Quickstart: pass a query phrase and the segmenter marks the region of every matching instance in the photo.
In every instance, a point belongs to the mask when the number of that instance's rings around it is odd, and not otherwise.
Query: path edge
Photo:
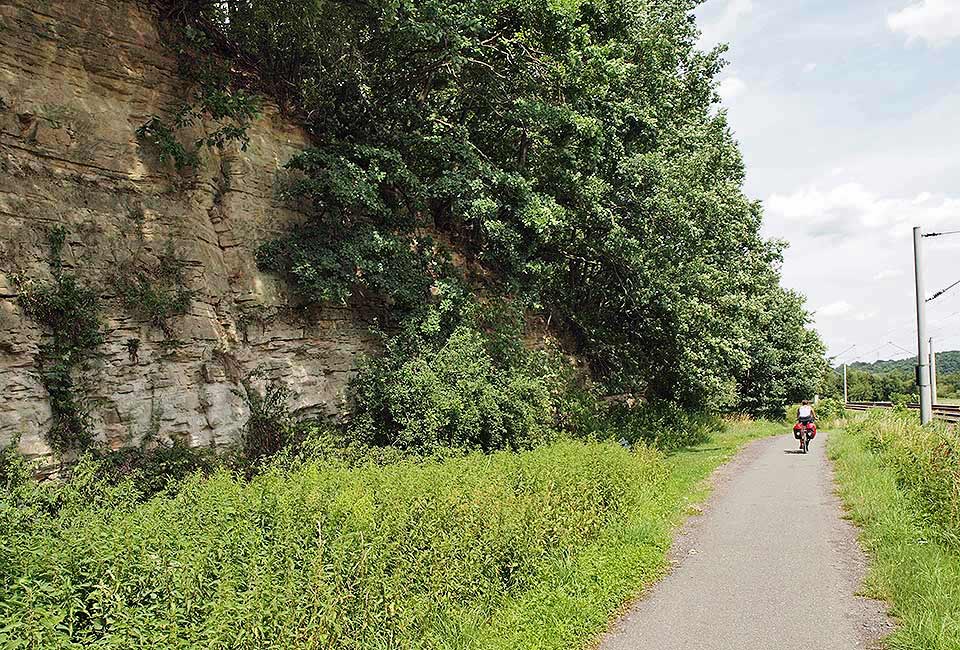
[[[851,514],[851,510],[843,500],[837,472],[836,461],[831,457],[828,446],[825,456],[830,474],[831,498],[840,513],[842,539],[835,541],[841,553],[847,558],[845,574],[854,588],[854,596],[860,607],[860,619],[863,624],[857,627],[861,642],[864,648],[880,650],[887,647],[884,640],[897,629],[898,623],[890,612],[892,604],[887,601],[866,595],[866,582],[871,566],[871,559],[862,542],[864,535],[862,528],[856,524]],[[842,429],[833,429],[827,435],[843,435]]]
[[[724,495],[730,480],[743,466],[748,465],[759,457],[763,445],[777,439],[781,434],[759,437],[745,442],[733,455],[730,459],[720,465],[698,485],[705,490],[704,498],[692,500],[686,504],[687,509],[696,511],[681,515],[682,521],[673,528],[671,545],[666,557],[668,566],[659,577],[645,586],[638,594],[628,600],[609,615],[607,626],[584,646],[584,650],[598,650],[606,637],[617,632],[626,615],[648,597],[656,587],[679,567],[695,545],[694,541],[696,533],[702,525],[706,514],[712,510],[718,500]]]

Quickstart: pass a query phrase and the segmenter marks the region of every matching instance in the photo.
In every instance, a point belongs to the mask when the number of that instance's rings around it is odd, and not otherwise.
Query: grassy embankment
[[[188,479],[176,492],[144,499],[131,483],[107,486],[81,468],[74,480],[63,486],[39,486],[7,476],[8,490],[0,490],[0,646],[14,648],[104,647],[239,648],[337,647],[342,648],[572,648],[588,643],[623,604],[664,571],[672,530],[693,503],[706,495],[703,480],[746,440],[782,430],[782,424],[734,424],[707,444],[667,455],[641,447],[632,452],[612,443],[559,442],[531,452],[471,456],[443,461],[356,467],[314,463],[270,471],[247,482],[224,472]]]
[[[854,520],[862,529],[861,540],[871,559],[871,566],[865,587],[867,595],[888,601],[901,626],[886,640],[887,647],[902,650],[960,650],[960,436],[942,423],[923,429],[915,422],[916,414],[875,413],[850,419],[842,434],[830,437],[829,451],[836,464],[841,495]]]

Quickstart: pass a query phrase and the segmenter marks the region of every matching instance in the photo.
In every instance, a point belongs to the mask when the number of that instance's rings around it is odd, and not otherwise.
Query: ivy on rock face
[[[75,376],[78,369],[102,341],[102,327],[98,293],[82,285],[75,276],[65,270],[62,257],[67,233],[63,226],[49,230],[50,264],[53,279],[49,282],[33,280],[19,282],[19,300],[26,314],[42,326],[49,339],[40,346],[39,365],[42,381],[48,392],[53,416],[53,424],[47,435],[48,442],[54,450],[61,453],[82,451],[89,448],[93,442],[89,409]]]
[[[168,337],[172,335],[172,330],[169,322],[171,318],[187,313],[195,292],[187,287],[184,275],[186,263],[176,255],[172,240],[168,240],[163,249],[157,256],[157,262],[151,265],[145,264],[140,259],[132,258],[121,263],[115,278],[115,282],[119,297],[126,308],[162,330]],[[136,349],[131,349],[131,356],[136,357]]]
[[[375,0],[363,3],[309,2],[294,6],[279,0],[241,0],[210,4],[186,3],[178,15],[243,61],[256,65],[263,89],[301,111],[316,145],[289,163],[296,177],[287,194],[314,207],[313,219],[259,251],[262,266],[286,274],[309,298],[340,301],[359,289],[392,296],[408,318],[424,318],[423,311],[407,307],[430,303],[436,282],[459,274],[431,259],[438,249],[421,243],[424,231],[444,233],[467,255],[466,267],[484,269],[469,281],[483,292],[509,296],[531,308],[548,310],[572,335],[609,391],[636,393],[691,408],[768,410],[776,402],[812,392],[821,378],[822,343],[805,328],[809,318],[800,300],[779,287],[779,246],[760,237],[761,207],[743,196],[744,165],[718,103],[716,75],[722,68],[721,50],[700,52],[692,0]],[[469,349],[471,337],[454,327],[448,333]],[[772,335],[777,325],[790,335]]]

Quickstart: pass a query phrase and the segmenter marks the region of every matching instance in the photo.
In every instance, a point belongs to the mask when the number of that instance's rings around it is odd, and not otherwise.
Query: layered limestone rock
[[[247,151],[204,152],[198,169],[178,173],[166,164],[135,133],[151,116],[170,114],[189,93],[173,53],[164,47],[155,14],[147,4],[117,0],[0,0],[0,445],[19,436],[21,449],[32,456],[50,453],[43,436],[51,424],[51,407],[37,365],[44,331],[22,311],[15,277],[50,278],[47,234],[51,226],[63,225],[68,233],[63,255],[67,271],[101,294],[106,338],[77,378],[89,398],[97,436],[115,448],[150,435],[181,438],[195,445],[222,444],[236,439],[248,416],[242,383],[279,379],[294,391],[295,409],[337,412],[360,354],[372,348],[365,315],[353,309],[296,310],[280,280],[258,272],[254,257],[257,246],[303,218],[278,200],[276,189],[287,160],[304,145],[307,136],[268,107],[250,129]],[[133,264],[150,267],[170,246],[185,266],[184,283],[195,292],[187,314],[170,320],[169,332],[149,323],[118,299],[117,271]]]

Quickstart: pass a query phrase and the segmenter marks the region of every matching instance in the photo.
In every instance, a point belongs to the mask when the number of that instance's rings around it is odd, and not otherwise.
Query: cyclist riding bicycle
[[[809,400],[804,400],[798,410],[798,420],[794,428],[795,439],[800,440],[800,448],[804,452],[804,443],[801,436],[803,429],[807,429],[807,437],[808,441],[816,437],[817,430],[815,423],[816,416],[815,411]]]

